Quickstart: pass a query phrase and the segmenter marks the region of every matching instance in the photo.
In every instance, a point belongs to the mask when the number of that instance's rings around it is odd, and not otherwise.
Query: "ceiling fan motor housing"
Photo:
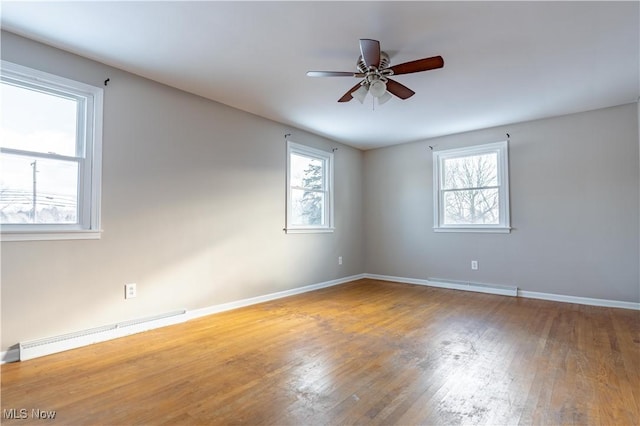
[[[380,54],[380,63],[377,69],[382,70],[388,67],[390,63],[388,53],[381,51]],[[362,55],[360,55],[357,62],[357,68],[360,72],[365,74],[369,72],[369,70],[363,60]]]

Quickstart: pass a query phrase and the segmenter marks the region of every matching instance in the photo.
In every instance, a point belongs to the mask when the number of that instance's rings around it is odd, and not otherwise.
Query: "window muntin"
[[[2,60],[0,87],[2,114],[0,126],[0,220],[3,241],[80,238],[99,238],[99,215],[101,155],[102,89],[7,62]]]
[[[298,232],[333,232],[332,215],[332,166],[333,154],[294,143],[289,141],[287,145],[287,198],[286,229],[287,233]]]
[[[508,189],[508,147],[506,141],[472,147],[439,151],[434,153],[434,231],[449,231],[510,232]]]

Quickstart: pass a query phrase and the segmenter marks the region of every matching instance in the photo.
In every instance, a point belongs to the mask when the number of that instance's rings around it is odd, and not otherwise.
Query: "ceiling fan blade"
[[[380,64],[380,45],[379,41],[370,39],[360,39],[360,48],[362,57],[365,64],[368,68],[373,67],[378,68]]]
[[[440,68],[442,68],[444,64],[443,58],[440,56],[433,56],[435,57],[426,58],[404,63],[393,66],[387,69],[393,70],[393,75],[405,74],[425,71]]]
[[[347,102],[353,99],[352,95],[351,94],[357,90],[361,85],[361,83],[358,83],[343,95],[338,101],[339,102]]]
[[[415,94],[412,90],[392,79],[387,79],[386,85],[389,92],[399,98],[403,99],[407,99]]]
[[[357,73],[350,72],[346,72],[324,71],[309,71],[306,75],[310,77],[355,77]]]

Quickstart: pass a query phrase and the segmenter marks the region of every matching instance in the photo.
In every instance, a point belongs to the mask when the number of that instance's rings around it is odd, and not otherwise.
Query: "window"
[[[433,156],[434,184],[434,232],[510,232],[508,174],[508,143],[500,142],[465,148],[436,151]]]
[[[286,220],[286,233],[333,232],[333,196],[332,192],[333,180],[333,154],[287,141],[287,197]]]
[[[101,161],[102,108],[103,89],[7,62],[3,60],[0,75],[0,95],[2,115],[0,123],[0,221],[3,241],[28,240],[100,238],[99,222]]]

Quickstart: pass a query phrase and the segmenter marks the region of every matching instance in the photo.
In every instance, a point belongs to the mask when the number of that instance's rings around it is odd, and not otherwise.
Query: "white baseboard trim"
[[[581,297],[546,293],[520,290],[516,288],[518,297],[538,299],[568,303],[605,307],[640,310],[640,303],[612,300]],[[427,286],[460,290],[481,292],[495,294],[505,294],[499,291],[482,291],[485,289],[461,285],[455,285],[455,282],[442,282],[426,279],[419,279],[400,277],[372,274],[364,274],[366,278]],[[489,286],[488,289],[493,290],[493,286]],[[513,289],[510,287],[503,287],[507,289]],[[507,295],[517,295],[511,293]],[[495,286],[499,288],[503,286]]]
[[[364,273],[306,286],[241,300],[189,311],[183,310],[160,315],[153,317],[127,321],[107,326],[94,328],[78,332],[20,343],[18,348],[0,352],[0,364],[31,359],[122,337],[141,332],[184,322],[193,319],[213,314],[308,292],[349,282],[364,278]]]
[[[49,338],[20,343],[19,348],[10,349],[0,353],[0,364],[30,359],[121,337],[179,323],[209,315],[291,296],[367,278],[371,279],[459,290],[546,300],[595,306],[640,310],[640,303],[553,294],[519,290],[514,287],[440,280],[436,279],[420,279],[364,273],[283,291],[188,311],[184,310],[164,314],[154,317],[121,322],[117,324]]]
[[[618,308],[636,310],[640,310],[640,303],[622,301],[603,299],[599,299],[555,294],[518,290],[518,296],[528,298],[579,304],[594,306]]]
[[[240,300],[212,306],[194,310],[188,312],[189,319],[193,319],[252,305],[291,296],[308,292],[324,288],[338,285],[365,278],[365,274],[359,274],[324,282],[296,288],[260,296]]]
[[[468,291],[492,294],[508,296],[517,296],[518,291],[517,287],[478,283],[446,280],[433,278],[423,279],[417,279],[382,275],[372,274],[365,274],[367,278],[387,281],[391,281],[419,285],[442,288]]]
[[[19,361],[20,357],[19,349],[15,348],[17,349],[11,349],[7,351],[0,352],[0,364],[2,364],[14,362]]]

